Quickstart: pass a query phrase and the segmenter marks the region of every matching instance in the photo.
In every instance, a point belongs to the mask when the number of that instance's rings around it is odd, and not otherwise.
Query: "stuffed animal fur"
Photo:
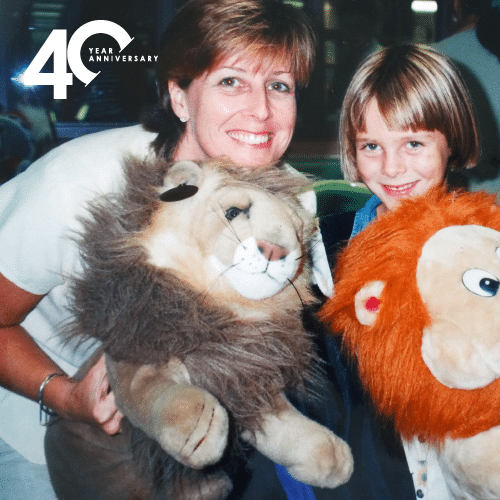
[[[435,188],[422,198],[403,201],[394,211],[380,217],[352,240],[338,260],[335,272],[335,294],[320,311],[321,318],[330,325],[333,332],[340,332],[345,350],[357,363],[362,381],[381,416],[392,421],[403,438],[409,441],[416,438],[435,447],[450,493],[457,499],[500,499],[500,317],[500,209],[492,196],[481,193],[448,193],[442,188]]]
[[[48,431],[48,461],[56,491],[61,499],[85,498],[115,500],[162,498],[201,500],[225,498],[233,487],[223,467],[239,435],[275,462],[285,465],[293,477],[310,484],[332,488],[348,480],[352,471],[352,458],[347,444],[325,428],[301,415],[287,400],[282,392],[289,387],[303,388],[314,381],[315,349],[301,322],[301,309],[315,300],[311,292],[311,246],[317,227],[314,217],[303,208],[297,194],[308,186],[305,180],[282,167],[246,169],[215,160],[201,166],[192,162],[168,163],[160,160],[153,163],[127,160],[127,185],[123,194],[93,203],[90,218],[85,221],[82,242],[83,273],[73,284],[73,321],[68,338],[99,339],[105,352],[108,374],[117,405],[126,417],[119,445],[83,424],[60,421]],[[86,470],[88,477],[76,486],[77,477],[67,475],[68,463],[75,470]],[[103,449],[119,449],[118,453],[103,457]],[[99,466],[85,465],[89,458]]]

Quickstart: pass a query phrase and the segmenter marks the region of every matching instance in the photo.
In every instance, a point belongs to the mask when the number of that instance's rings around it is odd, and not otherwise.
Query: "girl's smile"
[[[361,179],[374,194],[378,196],[382,203],[378,208],[379,214],[392,209],[396,206],[400,199],[423,194],[432,186],[441,183],[444,179],[448,163],[450,152],[445,136],[437,130],[390,130],[380,112],[376,99],[372,99],[367,106],[365,114],[365,130],[356,133],[356,158],[357,166]]]
[[[389,196],[396,198],[405,198],[411,196],[412,191],[417,185],[418,181],[401,185],[382,185],[383,188]]]

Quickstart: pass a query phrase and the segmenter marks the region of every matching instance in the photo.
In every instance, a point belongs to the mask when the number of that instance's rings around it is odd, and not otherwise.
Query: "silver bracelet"
[[[47,385],[51,379],[57,376],[67,376],[61,372],[56,372],[51,374],[50,374],[44,379],[39,388],[37,402],[39,403],[40,411],[40,425],[45,426],[47,425],[50,417],[58,415],[54,411],[47,407],[43,401],[44,391]]]

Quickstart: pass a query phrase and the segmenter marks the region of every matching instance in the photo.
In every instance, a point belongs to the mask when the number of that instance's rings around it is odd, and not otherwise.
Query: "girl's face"
[[[289,145],[294,130],[296,115],[295,80],[286,64],[263,62],[245,54],[238,53],[225,59],[212,71],[194,80],[185,92],[172,82],[169,83],[172,107],[178,117],[187,119],[186,130],[180,141],[174,156],[174,160],[202,160],[225,155],[235,163],[250,166],[259,166],[273,163],[280,159]]]
[[[402,131],[389,130],[379,110],[377,101],[373,98],[368,104],[365,116],[366,131],[356,133],[356,162],[358,171],[362,180],[373,193],[378,196],[382,203],[378,208],[378,215],[394,208],[401,199],[423,194],[432,186],[441,183],[444,179],[450,153],[446,138],[442,133],[436,130]]]

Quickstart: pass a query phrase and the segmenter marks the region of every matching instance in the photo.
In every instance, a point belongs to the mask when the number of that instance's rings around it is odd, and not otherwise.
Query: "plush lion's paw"
[[[167,397],[158,398],[153,411],[155,418],[156,435],[160,444],[164,450],[184,465],[197,469],[217,462],[222,456],[227,444],[229,426],[227,412],[211,394],[199,388],[190,385],[176,384],[168,393]]]
[[[348,481],[353,471],[353,459],[350,448],[347,443],[325,428],[321,428],[319,432],[312,434],[300,443],[296,443],[299,448],[298,451],[302,461],[287,467],[288,472],[296,479],[307,484],[324,488],[334,488]]]

